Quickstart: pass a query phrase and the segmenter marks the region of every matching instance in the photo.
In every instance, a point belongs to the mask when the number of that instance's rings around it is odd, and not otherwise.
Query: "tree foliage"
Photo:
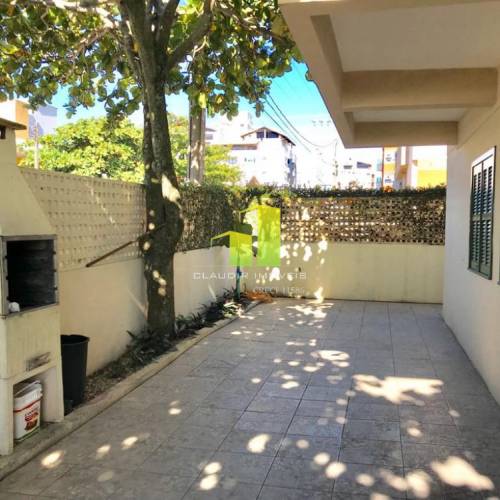
[[[141,58],[153,55],[153,45],[146,47],[143,55],[137,42],[130,21],[131,8],[125,4],[136,4],[132,9],[141,9],[145,26],[156,32],[155,41],[160,43],[165,94],[173,94],[183,91],[196,99],[201,108],[207,108],[210,114],[220,113],[236,115],[241,96],[255,104],[258,111],[262,110],[272,79],[291,69],[292,60],[301,58],[290,37],[275,0],[135,0],[127,2],[108,0],[0,0],[0,17],[3,29],[0,35],[0,100],[22,95],[27,97],[34,107],[48,103],[60,88],[68,88],[69,96],[65,106],[70,115],[80,106],[91,107],[100,100],[111,115],[128,115],[140,108],[144,95],[144,84],[141,80]]]
[[[45,135],[40,138],[40,169],[94,177],[103,177],[131,182],[143,182],[144,174],[141,145],[142,141],[142,130],[125,120],[110,124],[106,118],[84,119],[58,127],[54,133]],[[230,165],[230,148],[226,146],[209,145],[206,150],[206,182],[220,184],[234,184],[240,180],[241,172],[237,167]],[[184,179],[187,173],[188,155],[188,121],[186,117],[169,114],[171,144],[176,173],[179,179]],[[23,145],[24,156],[20,166],[32,167],[34,163],[34,142],[31,140]]]
[[[99,99],[112,117],[128,115],[142,106],[144,118],[143,155],[146,192],[147,226],[150,231],[142,241],[148,297],[148,321],[152,330],[163,335],[172,335],[174,330],[173,256],[183,229],[180,194],[172,154],[165,96],[183,90],[196,99],[200,107],[213,112],[235,113],[240,95],[247,98],[260,110],[272,78],[286,71],[297,54],[278,9],[277,0],[0,0],[0,98],[24,96],[35,106],[48,103],[62,86],[68,90],[67,112],[73,113],[79,105],[90,107]]]
[[[40,140],[40,168],[42,169],[95,177],[104,177],[132,182],[142,182],[144,178],[144,172],[141,147],[142,141],[142,131],[126,119],[110,126],[105,117],[97,119],[83,119],[58,127],[54,133],[42,136]],[[33,166],[34,160],[34,145],[32,140],[23,147],[25,154],[21,166]]]

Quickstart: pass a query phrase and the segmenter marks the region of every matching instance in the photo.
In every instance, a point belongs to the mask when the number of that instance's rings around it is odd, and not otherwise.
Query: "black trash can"
[[[74,407],[82,403],[84,399],[84,394],[86,378],[87,356],[89,338],[81,335],[61,335],[61,343],[63,382],[64,399],[71,401],[71,406]]]

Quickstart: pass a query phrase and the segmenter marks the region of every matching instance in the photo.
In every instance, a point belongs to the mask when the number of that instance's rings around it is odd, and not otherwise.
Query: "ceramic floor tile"
[[[308,489],[328,492],[332,492],[335,476],[335,472],[328,462],[321,464],[317,464],[313,459],[309,460],[284,457],[277,457],[273,463],[265,482],[265,486],[274,486],[295,489]]]
[[[439,314],[440,306],[347,301],[302,301],[278,299],[272,304],[262,305],[190,349],[176,361],[23,468],[0,482],[0,500],[28,500],[32,498],[127,499],[157,499],[319,500],[333,499],[350,500],[393,498],[410,498],[496,498],[500,488],[500,408]]]

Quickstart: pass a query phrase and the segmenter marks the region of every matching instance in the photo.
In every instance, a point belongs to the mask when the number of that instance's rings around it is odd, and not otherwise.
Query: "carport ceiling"
[[[457,144],[458,122],[471,108],[490,107],[496,105],[500,56],[500,0],[281,0],[280,5],[293,36],[336,124],[345,145],[349,147],[361,147],[387,145]]]

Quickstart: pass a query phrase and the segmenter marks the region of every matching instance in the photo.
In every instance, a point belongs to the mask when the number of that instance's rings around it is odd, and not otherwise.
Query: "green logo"
[[[230,252],[230,264],[236,267],[248,267],[254,265],[254,249],[256,245],[256,264],[258,266],[270,266],[274,267],[280,265],[280,250],[281,236],[280,209],[264,205],[258,205],[242,212],[247,214],[247,218],[252,219],[252,224],[239,224],[238,231],[228,231],[212,238],[211,242],[224,238],[228,240]],[[257,244],[254,246],[255,235]],[[256,231],[254,231],[254,223],[256,226]]]

